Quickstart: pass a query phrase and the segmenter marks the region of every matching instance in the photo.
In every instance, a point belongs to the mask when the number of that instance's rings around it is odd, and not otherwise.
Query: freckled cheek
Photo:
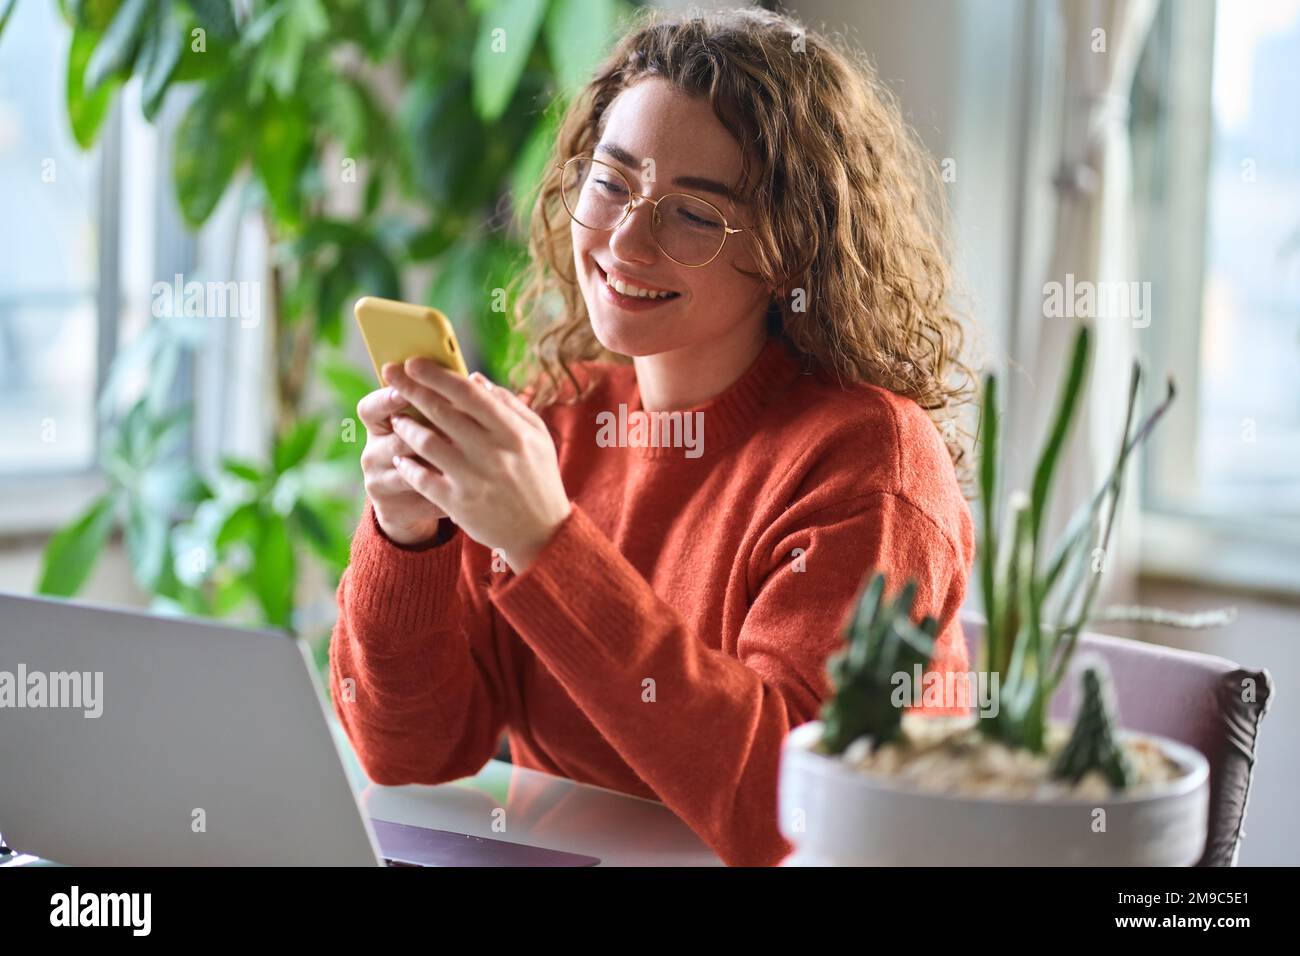
[[[754,265],[742,255],[736,255],[726,262],[721,259],[701,272],[706,272],[695,285],[695,293],[698,298],[716,303],[727,311],[746,307],[762,289],[761,283],[739,272],[738,268],[752,271]]]
[[[590,230],[575,229],[571,234],[574,253],[573,257],[576,272],[581,284],[586,285],[591,282],[593,265],[591,255],[595,250],[597,241]]]

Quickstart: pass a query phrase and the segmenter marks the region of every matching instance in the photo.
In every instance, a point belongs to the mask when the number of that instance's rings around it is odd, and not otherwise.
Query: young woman
[[[777,829],[779,749],[790,728],[816,718],[831,689],[825,667],[867,574],[883,571],[892,591],[910,579],[919,586],[916,610],[942,622],[932,669],[965,671],[966,650],[957,619],[973,557],[973,528],[953,462],[961,456],[952,417],[970,396],[959,323],[947,307],[949,275],[934,209],[937,177],[871,73],[786,17],[754,10],[693,18],[652,17],[624,38],[561,122],[552,169],[533,210],[528,281],[516,312],[534,334],[524,399],[476,375],[466,382],[422,360],[386,369],[388,383],[358,406],[369,435],[362,459],[368,501],[338,593],[340,613],[330,652],[335,707],[369,776],[380,784],[435,783],[475,773],[494,753],[506,727],[515,764],[663,801],[729,864],[776,864],[792,849]],[[434,427],[394,413],[413,404]]]

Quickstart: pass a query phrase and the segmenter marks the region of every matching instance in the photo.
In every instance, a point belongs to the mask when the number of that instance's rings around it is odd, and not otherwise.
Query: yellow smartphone
[[[468,377],[468,371],[451,322],[441,311],[430,307],[370,296],[358,300],[354,308],[354,314],[378,379],[382,385],[387,385],[383,378],[382,367],[389,362],[403,363],[410,357],[428,357],[461,377]],[[425,418],[409,406],[405,413],[423,422]]]

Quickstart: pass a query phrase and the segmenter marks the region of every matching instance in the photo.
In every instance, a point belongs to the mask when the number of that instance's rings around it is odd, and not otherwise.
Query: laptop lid
[[[0,832],[13,849],[72,865],[380,865],[372,828],[361,812],[325,717],[323,698],[304,642],[284,633],[246,629],[206,620],[164,617],[76,602],[0,594]]]
[[[458,867],[501,866],[526,867],[552,867],[593,866],[602,862],[597,857],[522,844],[507,842],[479,836],[388,821],[372,817],[370,821],[384,858],[396,864],[419,866]]]

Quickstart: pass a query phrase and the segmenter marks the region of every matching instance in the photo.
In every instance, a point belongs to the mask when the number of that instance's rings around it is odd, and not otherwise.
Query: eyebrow
[[[673,184],[710,193],[727,199],[738,205],[743,205],[744,201],[733,189],[722,183],[708,178],[695,176],[680,176],[673,179]],[[601,142],[595,147],[594,152],[606,154],[628,167],[638,169],[642,163],[629,152],[618,145]]]

